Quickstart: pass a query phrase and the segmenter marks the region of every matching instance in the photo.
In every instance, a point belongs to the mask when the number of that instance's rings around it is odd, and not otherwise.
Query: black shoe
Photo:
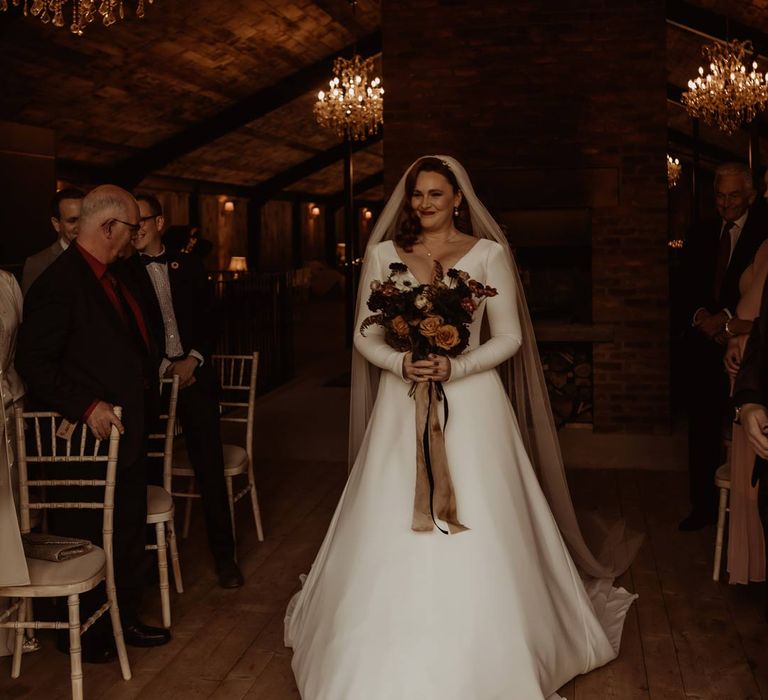
[[[693,509],[690,514],[679,523],[678,529],[681,531],[694,531],[702,529],[717,522],[717,513],[709,511],[704,511]]]
[[[147,626],[138,621],[123,627],[124,640],[127,645],[138,647],[151,647],[164,645],[170,641],[171,637],[169,629]]]
[[[87,634],[81,638],[81,658],[84,663],[102,664],[111,662],[116,658],[117,654],[114,638],[102,636],[89,638]],[[62,653],[69,655],[70,651],[69,635],[67,631],[59,631],[56,640],[56,649]]]
[[[229,561],[217,562],[216,568],[219,584],[222,588],[232,589],[241,587],[244,583],[244,578],[238,566],[234,560],[227,560]]]

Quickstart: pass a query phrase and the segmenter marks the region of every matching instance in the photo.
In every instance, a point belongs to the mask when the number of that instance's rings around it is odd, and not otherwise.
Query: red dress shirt
[[[74,245],[83,257],[100,283],[108,299],[125,323],[130,323],[130,320],[126,318],[124,309],[115,290],[115,286],[119,285],[120,291],[131,310],[136,324],[148,348],[149,345],[149,336],[144,316],[138,303],[127,287],[123,284],[108,271],[108,266],[96,258],[75,241]],[[82,420],[87,420],[99,400],[93,401],[84,414]]]

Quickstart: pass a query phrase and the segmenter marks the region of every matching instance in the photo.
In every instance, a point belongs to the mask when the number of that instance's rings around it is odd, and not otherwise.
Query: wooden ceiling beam
[[[313,4],[317,6],[337,23],[346,28],[356,35],[364,33],[366,30],[355,18],[352,5],[348,0],[313,0]]]
[[[727,16],[719,14],[682,0],[666,0],[666,19],[668,24],[710,40],[725,41],[729,39],[737,38],[743,41],[750,39],[757,53],[764,57],[768,57],[768,35],[761,31]]]
[[[698,148],[699,152],[702,157],[715,163],[720,163],[736,161],[743,161],[744,157],[733,152],[700,140],[698,144]],[[690,135],[674,129],[668,129],[668,139],[671,144],[693,151],[697,146],[694,138]]]
[[[252,188],[251,195],[255,199],[264,201],[293,184],[343,159],[346,146],[342,143],[286,169]],[[353,153],[367,148],[371,145],[382,140],[383,136],[383,128],[378,133],[364,141],[352,141],[352,148]]]
[[[355,191],[361,194],[372,188],[383,184],[384,180],[384,172],[381,170],[357,182],[353,185]],[[329,196],[327,200],[328,206],[337,209],[343,205],[345,194],[343,190],[339,190]]]
[[[334,60],[338,55],[351,54],[353,48],[364,57],[372,56],[381,52],[382,40],[379,30],[340,50],[243,99],[214,116],[192,125],[183,131],[160,142],[145,151],[118,164],[113,169],[111,180],[131,188],[150,173],[158,170],[181,157],[226,135],[316,89],[326,81],[332,70]]]

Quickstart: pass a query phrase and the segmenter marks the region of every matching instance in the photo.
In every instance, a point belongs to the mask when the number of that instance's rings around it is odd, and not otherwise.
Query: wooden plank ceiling
[[[18,7],[0,15],[0,55],[5,81],[0,109],[0,119],[55,129],[62,174],[82,172],[132,184],[148,174],[213,182],[252,188],[339,145],[338,137],[316,125],[311,112],[316,93],[325,84],[333,57],[356,43],[365,56],[380,51],[380,0],[360,0],[354,15],[347,0],[155,0],[143,22],[132,17],[108,29],[94,21],[82,38],[22,16]],[[291,189],[322,195],[335,193],[342,187],[341,167],[327,167],[289,185]],[[382,171],[383,153],[380,140],[355,156],[355,180],[362,180]]]
[[[342,187],[341,165],[328,161],[339,139],[316,125],[311,113],[316,91],[322,87],[333,57],[357,42],[360,52],[370,56],[380,52],[380,0],[360,0],[354,16],[347,0],[155,0],[143,22],[130,15],[124,22],[108,29],[96,22],[79,38],[30,18],[23,18],[17,8],[0,15],[0,52],[4,81],[0,119],[55,129],[61,174],[74,179],[123,179],[131,185],[147,174],[172,178],[178,183],[201,181],[235,187],[241,193],[271,191],[273,182],[286,189],[320,195],[336,194]],[[692,122],[676,101],[701,62],[701,44],[712,42],[704,34],[751,38],[764,54],[760,69],[768,70],[768,0],[668,0],[667,38],[669,94],[668,118],[671,151],[683,155],[691,152]],[[746,130],[730,136],[702,124],[705,161],[714,162],[728,156],[746,158],[749,140]],[[373,183],[383,164],[383,144],[377,140],[355,156],[355,179]],[[762,163],[768,162],[768,138],[762,138]],[[366,194],[368,199],[384,196],[379,184]],[[286,182],[281,173],[302,174],[301,179]],[[768,134],[768,118],[761,116],[762,130]]]

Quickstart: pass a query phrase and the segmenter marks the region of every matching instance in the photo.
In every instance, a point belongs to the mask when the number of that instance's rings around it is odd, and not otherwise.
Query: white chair
[[[713,581],[719,581],[721,565],[724,534],[726,515],[729,511],[729,497],[731,486],[731,475],[730,462],[728,461],[717,469],[715,476],[715,484],[719,491],[719,501],[713,571]]]
[[[145,550],[157,550],[159,579],[163,625],[169,629],[171,625],[171,617],[167,549],[170,548],[172,566],[176,591],[183,594],[183,587],[174,522],[175,509],[171,491],[173,448],[175,433],[179,376],[175,375],[172,379],[166,378],[160,381],[161,400],[164,404],[163,412],[159,415],[162,432],[148,433],[149,449],[147,454],[149,458],[162,459],[163,469],[163,486],[147,485],[147,524],[155,526],[156,544],[147,544]]]
[[[219,402],[222,422],[246,425],[245,446],[224,443],[223,450],[225,467],[224,471],[229,503],[233,537],[236,541],[234,506],[243,496],[250,495],[252,509],[258,540],[263,541],[263,530],[253,469],[253,427],[259,352],[248,355],[213,355],[212,360],[218,376],[223,399]],[[192,499],[201,497],[194,490],[194,472],[185,449],[177,449],[174,453],[172,473],[177,476],[190,478],[189,491],[173,491],[174,496],[187,498],[183,536],[187,538],[190,524]],[[234,479],[243,475],[247,476],[247,482],[238,492],[234,492]]]
[[[80,424],[65,438],[57,437],[57,424],[62,420],[58,414],[50,412],[24,412],[20,406],[15,406],[19,483],[21,532],[30,532],[30,510],[69,509],[101,509],[103,513],[102,524],[103,548],[95,547],[85,555],[66,561],[57,562],[28,558],[27,562],[31,581],[29,585],[0,587],[0,597],[16,599],[0,619],[0,627],[16,631],[11,677],[19,678],[21,666],[24,629],[69,629],[72,698],[83,700],[83,678],[81,648],[81,637],[105,612],[109,611],[123,678],[130,681],[131,673],[123,636],[116,594],[113,561],[114,496],[120,434],[114,426],[108,442],[108,452],[104,454],[103,441],[95,440],[85,424]],[[84,479],[28,479],[28,464],[63,464],[68,463],[92,463],[95,471],[102,465],[106,473],[102,478]],[[85,487],[103,487],[103,500],[87,502],[29,502],[29,487],[54,487],[58,489]],[[46,622],[27,620],[27,601],[34,598],[67,596],[69,622]],[[106,579],[107,602],[84,622],[80,620],[80,594],[92,589]],[[25,420],[30,421],[30,448],[25,437]],[[114,411],[120,418],[122,409],[115,407]],[[9,621],[16,611],[16,622]]]

